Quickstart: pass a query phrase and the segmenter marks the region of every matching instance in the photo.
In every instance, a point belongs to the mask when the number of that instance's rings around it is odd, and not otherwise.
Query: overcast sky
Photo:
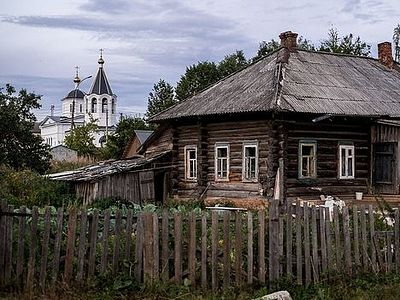
[[[118,110],[124,114],[145,113],[147,105],[147,97],[154,83],[162,78],[175,85],[187,66],[203,60],[217,61],[236,50],[244,50],[247,59],[254,56],[261,40],[279,40],[278,36],[280,32],[291,30],[317,44],[326,37],[330,27],[336,27],[341,35],[352,33],[358,35],[372,46],[372,54],[376,57],[376,44],[383,41],[391,41],[394,27],[400,22],[400,6],[397,0],[341,0],[329,1],[313,0],[309,1],[223,0],[154,0],[19,0],[3,1],[0,11],[0,31],[1,35],[0,58],[0,88],[9,82],[18,89],[23,87],[42,95],[42,109],[36,114],[39,120],[49,114],[52,103],[56,106],[56,115],[61,112],[61,100],[74,87],[72,82],[76,66],[80,66],[80,77],[94,75],[98,67],[99,48],[104,48],[105,69],[113,91],[118,97]],[[89,79],[81,85],[81,90],[88,91],[90,84]]]

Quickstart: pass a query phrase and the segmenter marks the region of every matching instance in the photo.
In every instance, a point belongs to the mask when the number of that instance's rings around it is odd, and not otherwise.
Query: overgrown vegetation
[[[42,207],[47,205],[49,206],[60,207],[76,201],[74,194],[69,185],[61,182],[49,180],[49,179],[30,170],[23,170],[17,171],[7,167],[0,167],[0,199],[5,199],[10,204],[16,206],[20,206],[24,205],[28,207],[37,206]]]
[[[91,280],[84,284],[69,286],[62,283],[55,285],[53,289],[48,289],[41,293],[39,289],[35,291],[33,295],[28,293],[12,293],[12,290],[4,290],[0,292],[0,296],[9,299],[87,299],[187,299],[195,299],[199,300],[204,299],[256,299],[270,293],[280,290],[287,290],[291,295],[293,300],[313,300],[382,299],[389,300],[394,299],[398,299],[398,290],[400,287],[400,276],[396,275],[364,275],[357,278],[341,277],[331,281],[330,283],[323,283],[306,287],[294,284],[289,280],[282,280],[270,288],[258,286],[250,286],[244,285],[240,287],[233,287],[224,292],[218,292],[204,291],[200,289],[194,289],[189,285],[181,285],[157,283],[152,285],[140,285],[127,274],[120,274],[116,276],[100,276]]]

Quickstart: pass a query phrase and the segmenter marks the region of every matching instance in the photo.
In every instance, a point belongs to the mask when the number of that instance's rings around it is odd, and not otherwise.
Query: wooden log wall
[[[172,141],[173,133],[172,129],[169,127],[170,128],[166,128],[160,129],[160,133],[156,133],[156,136],[150,141],[146,147],[145,151],[145,155],[146,157],[150,157],[160,153],[168,150],[172,150],[173,145]]]
[[[177,156],[176,162],[178,166],[178,180],[179,184],[178,195],[183,198],[195,198],[200,195],[208,183],[207,197],[219,197],[236,198],[259,197],[261,188],[264,194],[272,194],[272,190],[277,166],[277,161],[273,158],[278,149],[278,144],[275,137],[276,131],[272,125],[272,121],[260,120],[249,121],[201,123],[188,125],[181,125],[176,127]],[[255,183],[242,182],[243,142],[258,141],[259,169],[259,181]],[[215,181],[215,143],[228,143],[230,148],[229,173],[229,181],[225,182],[219,181]],[[185,180],[184,151],[185,146],[194,145],[198,147],[198,178],[197,182],[189,181]]]
[[[358,192],[367,192],[367,183],[370,177],[370,163],[371,155],[369,126],[365,124],[360,124],[342,121],[342,123],[335,118],[331,123],[323,122],[315,123],[307,122],[286,122],[287,138],[287,156],[286,177],[287,197],[314,195],[317,196],[323,193],[333,195],[348,194]],[[317,144],[317,177],[314,179],[298,179],[298,160],[299,142],[302,140],[315,141]],[[339,179],[338,171],[339,167],[339,157],[338,148],[339,142],[354,143],[355,149],[355,179],[351,180],[345,179]],[[322,188],[322,191],[313,190],[312,188]]]

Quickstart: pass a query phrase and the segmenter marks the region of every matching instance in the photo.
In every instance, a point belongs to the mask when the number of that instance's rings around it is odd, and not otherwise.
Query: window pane
[[[195,150],[189,150],[189,159],[195,159],[196,158],[196,154]]]
[[[350,157],[348,159],[348,169],[347,176],[353,176],[353,170],[352,165],[353,159],[354,158]]]
[[[346,176],[346,149],[342,148],[341,151],[341,158],[340,156],[341,162],[341,176]]]
[[[217,157],[227,157],[227,148],[217,148]]]
[[[255,157],[256,155],[256,147],[245,147],[245,156],[248,157]]]

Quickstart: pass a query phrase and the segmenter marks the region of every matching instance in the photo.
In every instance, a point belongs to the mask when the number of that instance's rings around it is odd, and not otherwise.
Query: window
[[[69,109],[71,113],[73,110],[73,104],[70,104],[70,109]]]
[[[339,145],[339,178],[342,179],[354,179],[355,167],[355,161],[354,146],[352,145]]]
[[[102,113],[106,113],[107,109],[107,100],[108,99],[104,98],[102,100]]]
[[[83,111],[83,105],[81,103],[79,107],[80,109],[80,113],[84,112]]]
[[[116,106],[115,101],[116,100],[112,99],[112,112],[110,113],[115,114],[115,110]]]
[[[215,179],[218,181],[229,181],[229,145],[227,144],[216,144],[215,151]]]
[[[302,178],[316,178],[317,174],[316,169],[316,142],[314,141],[300,141],[299,148],[299,169],[298,167],[299,171],[298,177],[301,179]]]
[[[197,147],[195,146],[185,146],[185,178],[189,180],[197,180]]]
[[[93,113],[97,113],[97,100],[95,97],[93,100],[92,98],[91,112]]]
[[[244,143],[243,146],[243,157],[242,176],[242,180],[245,181],[257,182],[258,178],[258,146],[257,142],[250,142],[248,143]]]

